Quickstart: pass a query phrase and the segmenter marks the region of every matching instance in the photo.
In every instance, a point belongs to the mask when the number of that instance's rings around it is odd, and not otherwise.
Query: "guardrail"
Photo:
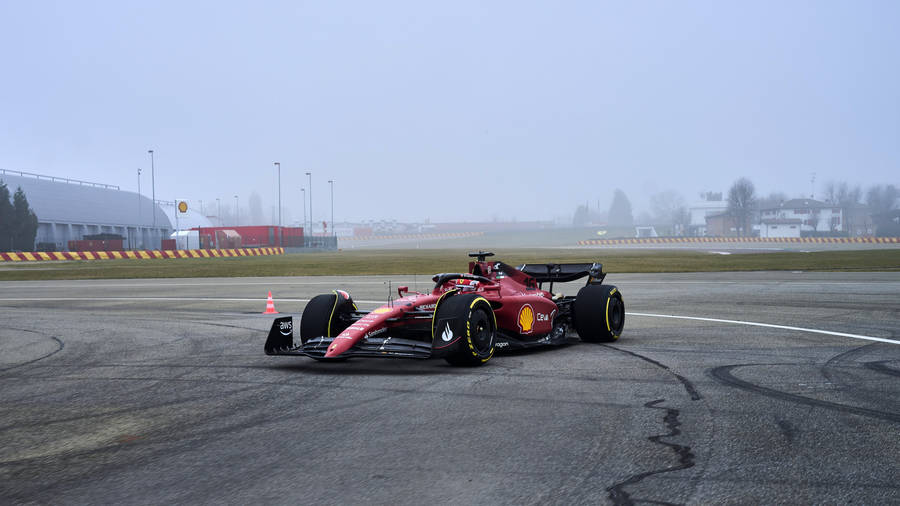
[[[618,239],[595,239],[578,241],[578,245],[582,246],[593,245],[662,244],[695,243],[819,243],[834,243],[838,244],[861,243],[883,244],[888,243],[900,243],[900,237],[828,237],[784,238],[736,237],[674,237],[672,238],[640,238]]]
[[[0,262],[43,261],[96,260],[131,259],[175,259],[208,258],[252,256],[284,255],[284,248],[266,248],[211,249],[171,250],[145,250],[111,251],[65,252],[26,252],[20,253],[8,252],[0,252]]]
[[[423,240],[434,239],[457,238],[475,237],[484,235],[484,232],[460,232],[456,233],[435,233],[413,234],[372,235],[364,236],[356,236],[340,237],[340,241],[365,241],[388,240],[408,240],[412,239]]]

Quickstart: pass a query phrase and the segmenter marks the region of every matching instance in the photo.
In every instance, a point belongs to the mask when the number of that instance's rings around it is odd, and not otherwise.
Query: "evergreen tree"
[[[612,203],[609,211],[608,222],[610,226],[617,227],[632,227],[634,222],[631,204],[624,192],[620,189],[616,189],[614,195]]]
[[[13,213],[14,219],[12,224],[13,232],[12,234],[13,250],[30,251],[34,250],[35,241],[38,225],[36,215],[30,208],[24,192],[20,186],[13,196]]]
[[[12,238],[13,234],[14,214],[13,206],[10,202],[10,194],[7,186],[0,179],[0,251],[10,251],[14,248]]]

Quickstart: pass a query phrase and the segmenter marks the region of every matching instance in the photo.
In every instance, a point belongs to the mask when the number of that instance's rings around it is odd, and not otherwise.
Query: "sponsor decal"
[[[508,347],[509,345],[509,343],[505,341],[497,341],[494,346],[499,349],[502,348]]]
[[[374,310],[372,313],[377,314],[382,314],[390,312],[394,309],[393,308],[387,307],[382,307]]]
[[[283,336],[287,336],[291,335],[292,331],[292,321],[282,321],[279,325],[279,331]]]
[[[368,332],[365,337],[366,338],[372,337],[380,334],[386,331],[387,329],[386,327],[382,327],[382,328]]]
[[[445,330],[442,332],[441,337],[443,341],[447,342],[451,341],[453,337],[453,333],[448,322],[446,325]]]
[[[542,322],[546,322],[550,321],[550,315],[542,313],[536,313],[536,317],[537,321]]]
[[[351,336],[345,335],[342,334],[335,338],[336,339],[340,339],[351,340],[355,339]]]
[[[421,310],[434,310],[436,305],[432,303],[433,304],[427,304],[416,307]]]
[[[532,333],[535,319],[535,312],[530,304],[526,304],[520,309],[517,320],[520,333],[525,334]]]

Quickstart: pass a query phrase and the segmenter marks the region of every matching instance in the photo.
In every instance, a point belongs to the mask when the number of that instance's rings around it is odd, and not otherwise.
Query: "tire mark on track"
[[[692,382],[685,377],[675,372],[667,366],[657,361],[645,356],[629,351],[609,345],[601,345],[603,346],[635,357],[652,364],[666,371],[674,376],[682,384],[689,395],[692,401],[696,401],[702,399],[702,397]]]
[[[37,334],[49,338],[57,343],[57,349],[54,350],[40,357],[21,363],[2,369],[0,369],[0,375],[8,371],[26,366],[50,357],[58,353],[64,349],[65,345],[62,340],[55,336],[32,330],[16,328],[7,328],[8,330],[12,330]]]
[[[741,367],[783,365],[797,365],[795,364],[733,364],[710,369],[710,375],[721,383],[762,395],[790,402],[828,409],[836,411],[885,420],[893,422],[900,422],[900,414],[826,401],[780,391],[739,379],[732,374],[732,370]]]
[[[893,376],[900,377],[900,370],[889,367],[886,364],[894,361],[892,360],[884,360],[886,361],[881,361],[865,362],[864,365],[866,368],[876,372]]]
[[[666,411],[663,421],[669,433],[647,437],[649,441],[670,448],[678,457],[678,465],[666,467],[633,475],[622,481],[607,488],[608,496],[613,503],[622,506],[633,505],[636,501],[625,491],[625,487],[638,483],[650,476],[687,469],[695,465],[694,456],[690,447],[663,440],[663,438],[675,437],[681,434],[679,417],[680,411],[673,408],[659,407],[658,404],[664,403],[666,399],[658,399],[644,404],[646,408]],[[653,501],[640,499],[639,502],[650,502],[656,504],[674,504],[665,502]]]

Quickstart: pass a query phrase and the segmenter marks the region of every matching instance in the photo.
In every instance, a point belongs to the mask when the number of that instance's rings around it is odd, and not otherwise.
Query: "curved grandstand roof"
[[[61,223],[124,226],[136,226],[153,227],[152,209],[156,214],[156,227],[161,228],[173,228],[165,213],[148,198],[136,193],[88,183],[64,182],[0,172],[0,180],[7,185],[11,194],[15,192],[18,187],[22,188],[40,223]]]
[[[168,218],[170,223],[177,226],[182,230],[187,230],[192,228],[209,227],[214,226],[208,217],[204,216],[200,213],[190,208],[186,213],[181,213],[176,217],[177,210],[175,202],[160,202],[159,206]]]

